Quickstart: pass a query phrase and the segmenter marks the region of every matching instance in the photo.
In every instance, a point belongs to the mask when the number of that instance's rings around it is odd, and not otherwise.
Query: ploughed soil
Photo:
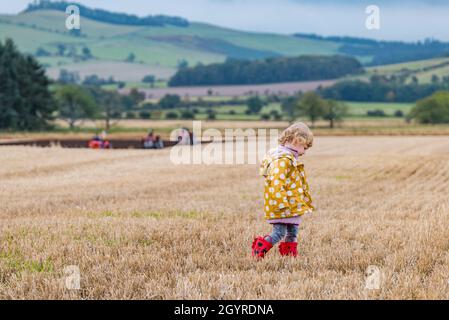
[[[23,139],[19,140],[4,141],[0,142],[0,146],[31,146],[44,147],[59,146],[65,148],[88,148],[89,140],[83,139]],[[143,148],[141,140],[135,139],[111,139],[109,141],[113,149],[139,149]],[[164,140],[163,142],[165,147],[170,147],[176,144],[176,141],[172,141]]]

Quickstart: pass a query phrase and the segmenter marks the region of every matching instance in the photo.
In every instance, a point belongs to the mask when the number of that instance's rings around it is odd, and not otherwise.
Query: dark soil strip
[[[27,146],[48,147],[58,145],[64,148],[88,148],[89,140],[73,139],[65,139],[61,140],[57,139],[48,139],[46,140],[16,140],[9,142],[1,142],[0,146]],[[126,140],[118,139],[116,140],[109,140],[111,144],[113,149],[143,149],[141,140]],[[171,147],[177,143],[173,141],[163,141],[165,147]]]

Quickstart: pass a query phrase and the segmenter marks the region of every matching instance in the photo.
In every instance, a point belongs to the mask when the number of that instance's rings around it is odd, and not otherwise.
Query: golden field
[[[106,150],[18,147],[0,147],[0,298],[63,299],[381,299],[449,299],[449,140],[447,136],[381,137],[319,137],[304,159],[317,212],[303,220],[299,235],[299,258],[281,258],[275,247],[262,262],[250,258],[250,246],[254,236],[269,233],[269,225],[262,219],[263,181],[256,165],[174,165],[169,160],[170,150]],[[68,290],[65,285],[64,267],[77,265],[81,273],[81,290]],[[365,287],[366,271],[370,265],[377,266],[382,273],[380,289],[370,290]]]

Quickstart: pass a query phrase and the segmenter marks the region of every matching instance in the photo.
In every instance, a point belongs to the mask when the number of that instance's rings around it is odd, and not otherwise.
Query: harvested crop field
[[[263,182],[255,165],[173,165],[169,159],[170,149],[149,151],[137,150],[103,150],[21,147],[0,147],[0,298],[139,299],[344,299],[449,299],[449,141],[447,137],[405,137],[317,137],[315,145],[304,158],[317,212],[303,221],[299,236],[299,259],[283,258],[273,249],[263,261],[254,261],[250,256],[250,246],[254,235],[267,233],[270,227],[262,219]],[[81,285],[80,290],[66,289],[66,266],[76,266],[80,269]],[[377,289],[366,286],[366,272],[370,265],[380,271],[380,283]]]
[[[238,96],[251,95],[280,94],[291,95],[301,91],[309,91],[314,90],[321,86],[324,87],[330,86],[334,84],[336,80],[321,80],[319,81],[311,81],[267,84],[253,85],[222,85],[181,87],[158,88],[150,89],[142,89],[138,91],[144,92],[149,99],[161,98],[167,94],[175,94],[183,97],[187,96],[192,97],[207,97],[212,95],[223,96]],[[125,89],[124,88],[123,93],[127,93],[130,91]]]

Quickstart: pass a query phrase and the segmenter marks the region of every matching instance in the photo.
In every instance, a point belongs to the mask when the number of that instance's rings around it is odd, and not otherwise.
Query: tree
[[[183,59],[179,60],[178,59],[177,66],[179,69],[183,69],[188,68],[189,65],[187,60]]]
[[[427,98],[417,101],[416,105],[412,109],[410,113],[409,117],[413,119],[420,123],[428,124],[449,123],[449,92],[445,91],[440,91]]]
[[[282,115],[280,114],[278,110],[271,110],[270,113],[270,117],[274,118],[273,119],[278,121],[282,119]]]
[[[99,87],[89,87],[89,92],[94,99],[98,108],[102,112],[105,123],[105,129],[110,131],[111,125],[111,120],[118,115],[122,113],[123,109],[122,106],[122,102],[120,94],[116,91],[103,90]]]
[[[328,100],[325,105],[324,108],[323,118],[329,121],[329,126],[330,128],[334,128],[335,122],[337,122],[342,121],[345,116],[347,115],[348,109],[347,105],[343,103],[333,100]]]
[[[249,113],[256,114],[260,112],[263,106],[263,101],[257,96],[256,96],[249,98],[247,101],[247,105]]]
[[[111,77],[107,80],[101,78],[94,74],[93,75],[89,75],[85,77],[82,83],[83,85],[92,86],[99,86],[109,84],[114,84],[115,82],[115,80]]]
[[[387,116],[384,110],[380,109],[377,109],[373,110],[368,110],[366,113],[368,117],[385,117]]]
[[[166,94],[163,98],[160,99],[159,104],[160,108],[163,109],[169,109],[178,107],[181,103],[181,99],[179,95]]]
[[[24,55],[18,51],[14,43],[11,39],[7,39],[3,45],[0,40],[0,129],[29,130],[38,130],[50,128],[50,121],[54,119],[53,114],[56,109],[56,105],[49,90],[50,80],[46,77],[44,68],[31,56]]]
[[[35,55],[37,57],[46,57],[51,56],[51,53],[45,49],[41,47],[40,47],[36,50]]]
[[[302,96],[297,105],[297,111],[299,116],[304,116],[309,118],[311,122],[311,126],[314,127],[315,122],[325,114],[326,101],[315,93],[313,92],[307,92]]]
[[[120,96],[118,92],[114,91],[104,91],[104,92],[101,103],[102,108],[104,113],[105,125],[106,130],[110,130],[111,124],[110,126],[112,115],[116,114],[121,111]]]
[[[129,110],[133,109],[135,101],[128,95],[124,95],[122,96],[121,97],[121,103],[122,105],[126,111],[131,111]]]
[[[431,78],[431,82],[434,84],[438,84],[440,80],[440,79],[437,75],[433,74]]]
[[[195,119],[195,115],[192,111],[188,110],[183,110],[181,113],[181,118],[184,119]]]
[[[168,112],[165,117],[167,119],[177,119],[178,117],[178,113],[174,112],[170,111],[172,112]]]
[[[73,85],[66,85],[57,89],[56,93],[56,97],[58,102],[59,108],[59,117],[67,122],[72,130],[75,128],[75,122],[81,119],[92,118],[96,116],[98,111],[95,101],[92,97],[86,90],[79,86]]]
[[[144,111],[140,111],[139,114],[140,119],[150,119],[151,117],[151,113],[147,111],[143,110]]]
[[[130,53],[126,59],[125,60],[126,62],[130,62],[133,63],[135,61],[136,57],[134,53]]]
[[[417,82],[411,82],[407,84],[400,84],[381,81],[368,83],[360,80],[344,80],[338,82],[331,86],[319,89],[317,91],[322,98],[344,101],[384,102],[390,102],[394,99],[395,102],[415,102],[420,99],[427,97],[438,91],[449,90],[449,84],[442,81],[431,83],[420,84]]]
[[[288,97],[282,101],[281,105],[281,109],[284,114],[286,114],[289,119],[290,122],[294,121],[295,117],[297,111],[296,110],[299,99],[297,96],[290,96]]]
[[[82,52],[84,58],[87,59],[92,58],[92,54],[90,49],[87,47],[83,47]]]
[[[189,68],[178,68],[177,73],[169,80],[169,86],[216,85],[247,84],[253,84],[285,82],[331,79],[338,78],[350,74],[356,74],[362,72],[363,68],[359,61],[352,57],[342,56],[332,56],[304,55],[299,57],[283,57],[267,58],[262,60],[234,59],[228,59],[223,63],[217,63],[205,65],[200,64]]]
[[[135,112],[129,111],[126,113],[126,118],[129,119],[135,119],[136,117],[136,116]]]
[[[156,80],[155,76],[153,75],[146,75],[142,80],[143,83],[147,83],[154,84]]]
[[[58,81],[63,84],[75,84],[79,82],[80,80],[80,78],[79,73],[74,71],[72,72],[65,69],[61,69],[60,72],[59,76]]]
[[[138,106],[140,103],[144,101],[146,97],[145,93],[138,91],[138,89],[134,88],[133,87],[130,91],[129,96],[132,101],[134,106]]]
[[[70,57],[76,58],[77,56],[77,50],[76,46],[73,46],[73,45],[69,47],[69,52],[68,50],[67,56]],[[74,28],[73,30],[75,30]]]
[[[394,116],[396,117],[400,117],[398,118],[403,117],[404,117],[404,112],[401,110],[397,110],[394,112]]]
[[[212,109],[208,109],[207,112],[207,119],[210,120],[215,120],[216,118],[216,111],[215,111]]]
[[[64,56],[65,52],[67,48],[65,44],[59,44],[57,45],[58,53],[60,56]]]
[[[92,9],[81,4],[77,4],[84,17],[94,20],[104,22],[111,24],[141,26],[157,26],[162,27],[166,25],[173,25],[179,27],[185,27],[189,26],[189,21],[185,19],[178,17],[161,15],[140,17],[135,15],[111,12],[103,9]],[[66,1],[56,1],[42,0],[40,1],[35,1],[29,4],[25,12],[31,12],[37,10],[47,9],[60,11],[66,13],[67,3]]]

